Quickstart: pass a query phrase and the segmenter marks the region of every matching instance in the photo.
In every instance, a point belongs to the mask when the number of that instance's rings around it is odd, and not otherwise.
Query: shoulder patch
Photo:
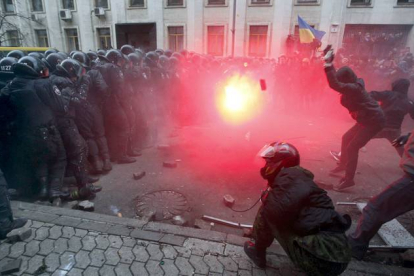
[[[60,90],[59,90],[57,86],[54,85],[53,88],[55,94],[59,96],[63,95],[62,94]]]

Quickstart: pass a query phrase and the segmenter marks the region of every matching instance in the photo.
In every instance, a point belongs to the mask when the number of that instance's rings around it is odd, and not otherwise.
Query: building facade
[[[286,42],[288,35],[297,35],[297,20],[298,14],[313,27],[326,32],[322,43],[339,47],[346,43],[347,39],[357,33],[401,33],[404,45],[414,48],[414,0],[1,0],[1,14],[13,22],[12,26],[0,26],[6,39],[2,41],[2,46],[37,46],[50,47],[69,52],[76,49],[85,51],[103,48],[117,48],[126,43],[146,49],[154,49],[159,48],[176,50],[185,49],[205,54],[220,56],[229,56],[234,51],[235,56],[277,57],[286,51]]]

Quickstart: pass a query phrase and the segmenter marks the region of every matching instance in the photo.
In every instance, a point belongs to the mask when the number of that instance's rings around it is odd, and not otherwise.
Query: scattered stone
[[[135,180],[139,180],[145,176],[146,174],[146,172],[144,171],[139,173],[135,173],[134,172],[133,177]]]
[[[33,203],[35,204],[47,206],[52,206],[52,203],[48,201],[41,201],[39,200]]]
[[[20,228],[18,229],[12,230],[11,232],[7,234],[7,236],[9,243],[14,243],[28,239],[32,234],[32,229],[30,228]]]
[[[79,206],[79,210],[81,210],[89,212],[93,212],[94,210],[94,203],[91,202],[87,200],[85,201],[80,202],[78,208]]]
[[[200,229],[211,230],[212,227],[211,224],[205,221],[200,219],[196,219],[194,225],[194,227]]]
[[[228,195],[224,195],[223,199],[224,203],[227,207],[231,207],[235,204],[235,200],[232,196],[227,194]]]
[[[253,229],[251,228],[243,228],[243,237],[251,238],[253,233]]]
[[[167,168],[175,168],[177,167],[177,163],[173,161],[172,162],[170,161],[165,161],[167,162],[163,162],[163,166]]]
[[[174,225],[183,226],[187,224],[187,220],[185,219],[181,216],[175,216],[172,218],[172,222]]]
[[[403,266],[405,267],[414,268],[414,250],[412,249],[410,249],[401,254],[400,255],[403,261]]]
[[[22,263],[22,259],[17,259],[9,262],[1,268],[0,269],[0,275],[6,275],[19,272]]]

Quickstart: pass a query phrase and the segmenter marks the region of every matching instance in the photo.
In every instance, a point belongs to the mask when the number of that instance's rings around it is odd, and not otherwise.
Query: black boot
[[[142,153],[136,150],[130,148],[128,151],[128,156],[137,157],[142,155]]]
[[[265,268],[266,266],[266,252],[267,251],[263,250],[258,251],[254,243],[249,241],[246,241],[244,244],[244,250],[246,254],[257,266],[261,268]]]
[[[49,198],[49,200],[52,200],[56,198],[61,197],[65,198],[69,196],[69,193],[67,192],[63,192],[62,189],[62,180],[59,178],[53,178],[50,183]]]
[[[103,172],[103,167],[104,165],[102,161],[99,157],[100,156],[94,156],[93,155],[91,164],[92,166],[92,173],[95,174],[102,174]]]
[[[105,159],[103,161],[103,170],[104,172],[108,172],[112,170],[112,165],[109,158]]]
[[[98,177],[94,177],[89,175],[87,178],[89,184],[95,183],[99,181],[100,178]]]
[[[136,162],[136,159],[128,156],[124,156],[120,157],[117,161],[118,164],[127,164]]]
[[[21,219],[15,219],[12,221],[8,219],[4,220],[5,221],[0,221],[0,240],[2,240],[6,238],[8,233],[15,229],[21,228],[27,223],[27,219],[19,218]]]
[[[353,179],[350,179],[342,178],[339,184],[333,188],[335,191],[340,192],[344,191],[344,190],[349,188],[355,186],[355,183]]]
[[[42,200],[46,200],[48,197],[49,190],[47,177],[41,177],[39,180],[40,191],[39,192],[39,198]]]

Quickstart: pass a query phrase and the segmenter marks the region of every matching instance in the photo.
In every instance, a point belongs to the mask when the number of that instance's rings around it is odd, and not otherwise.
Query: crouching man
[[[313,180],[313,174],[300,166],[300,156],[298,150],[291,144],[275,142],[266,147],[260,152],[260,156],[266,161],[266,165],[261,169],[261,176],[268,181],[268,189],[262,196],[263,204],[257,214],[253,229],[253,237],[255,242],[245,242],[244,249],[247,255],[253,260],[255,264],[262,268],[266,267],[266,250],[272,243],[275,237],[294,264],[309,275],[339,275],[345,270],[351,259],[351,253],[347,238],[344,233],[351,226],[351,218],[347,215],[343,216],[336,212],[332,201],[325,191],[317,186]]]

